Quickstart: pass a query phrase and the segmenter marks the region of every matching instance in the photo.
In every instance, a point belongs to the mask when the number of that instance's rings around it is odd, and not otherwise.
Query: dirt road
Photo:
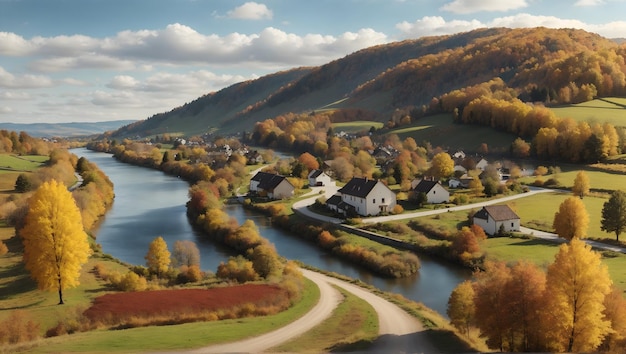
[[[428,343],[424,343],[423,330],[421,323],[394,304],[370,292],[355,285],[322,274],[307,270],[302,270],[305,276],[315,282],[320,289],[321,295],[319,303],[304,316],[290,324],[274,331],[260,336],[231,343],[206,347],[191,351],[188,353],[260,353],[298,336],[308,331],[328,318],[341,300],[341,295],[331,284],[341,287],[370,303],[377,313],[379,320],[379,338],[368,352],[377,353],[383,352],[388,353],[430,353],[434,352]]]

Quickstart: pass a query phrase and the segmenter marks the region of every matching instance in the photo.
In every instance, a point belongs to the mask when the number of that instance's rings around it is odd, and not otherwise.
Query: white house
[[[414,180],[412,183],[414,193],[422,193],[426,194],[427,198],[427,202],[433,204],[445,203],[449,201],[450,195],[448,191],[437,181],[423,180]]]
[[[476,164],[475,168],[478,169],[483,170],[483,172],[488,165],[489,164],[487,160],[483,158],[481,158]]]
[[[474,214],[473,219],[473,223],[483,228],[486,234],[493,236],[498,233],[501,229],[506,232],[520,231],[520,217],[507,205],[493,205],[489,206],[486,206]]]
[[[309,186],[327,186],[332,184],[332,182],[331,177],[326,174],[323,170],[319,169],[316,169],[311,171],[308,175]]]
[[[396,204],[396,194],[388,188],[385,184],[377,180],[354,177],[343,187],[337,193],[341,198],[341,202],[336,204],[340,206],[346,211],[353,210],[356,214],[364,216],[371,216],[392,211]]]
[[[254,193],[261,194],[265,194],[272,199],[282,199],[290,197],[294,195],[295,188],[284,176],[263,172],[258,172],[250,181],[249,191]]]

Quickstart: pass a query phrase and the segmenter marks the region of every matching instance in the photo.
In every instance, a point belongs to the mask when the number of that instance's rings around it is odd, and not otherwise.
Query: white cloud
[[[110,83],[106,85],[107,87],[120,90],[121,89],[131,89],[139,86],[139,83],[134,77],[126,75],[118,75],[113,78]]]
[[[574,6],[587,7],[592,6],[596,6],[603,5],[605,2],[602,0],[578,0],[574,5]]]
[[[13,56],[23,56],[28,54],[33,51],[34,44],[26,40],[22,37],[14,33],[4,32],[0,32],[0,55]]]
[[[0,67],[0,87],[8,88],[21,89],[30,89],[45,88],[50,87],[54,85],[52,79],[46,76],[35,75],[27,74],[19,76],[16,76],[5,70],[4,68]]]
[[[484,23],[475,19],[470,21],[465,21],[455,20],[447,21],[442,17],[437,16],[433,17],[426,16],[421,19],[411,23],[405,21],[395,25],[403,34],[403,38],[418,38],[424,36],[454,34],[454,33],[470,31],[478,28],[491,27],[528,28],[543,26],[549,28],[575,28],[597,33],[605,37],[610,38],[623,37],[626,32],[626,21],[619,21],[598,25],[588,24],[578,20],[572,19],[563,19],[552,16],[538,16],[525,13],[521,13],[513,16],[500,17]]]
[[[455,0],[446,4],[439,9],[441,10],[461,14],[467,14],[481,12],[503,12],[523,8],[528,6],[527,0]]]
[[[13,109],[11,107],[1,106],[0,107],[0,114],[9,114],[13,113]]]
[[[27,92],[21,91],[0,91],[0,100],[15,101],[19,101],[28,100],[32,99],[31,94],[30,96]]]
[[[246,2],[246,3],[230,11],[228,11],[227,15],[229,18],[251,20],[272,19],[273,15],[272,11],[268,9],[266,5],[253,2]]]

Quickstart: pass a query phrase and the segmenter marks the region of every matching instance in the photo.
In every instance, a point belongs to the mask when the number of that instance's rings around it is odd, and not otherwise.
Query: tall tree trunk
[[[59,286],[58,287],[59,301],[58,305],[60,305],[64,304],[62,296],[62,286],[61,279],[59,276],[58,282]]]

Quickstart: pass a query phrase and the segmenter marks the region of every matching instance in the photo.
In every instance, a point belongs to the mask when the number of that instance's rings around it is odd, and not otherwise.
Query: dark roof
[[[357,197],[362,198],[366,197],[371,191],[378,182],[377,180],[369,179],[365,178],[353,177],[346,185],[339,190],[340,193]]]
[[[312,170],[309,175],[309,178],[316,178],[322,174],[324,172],[320,169],[315,169],[317,170]]]
[[[326,201],[327,206],[328,205],[338,205],[342,200],[341,201],[341,196],[337,194],[336,194],[332,196]]]
[[[487,220],[489,215],[496,221],[501,221],[515,219],[521,219],[508,205],[492,205],[490,206],[486,206],[474,214],[474,217],[483,219]]]
[[[434,186],[438,184],[438,182],[434,181],[426,180],[422,180],[415,186],[414,191],[416,192],[420,192],[427,193],[431,191]]]
[[[277,187],[286,177],[280,175],[263,172],[258,172],[251,180],[259,182],[258,187],[259,188],[270,191]]]

